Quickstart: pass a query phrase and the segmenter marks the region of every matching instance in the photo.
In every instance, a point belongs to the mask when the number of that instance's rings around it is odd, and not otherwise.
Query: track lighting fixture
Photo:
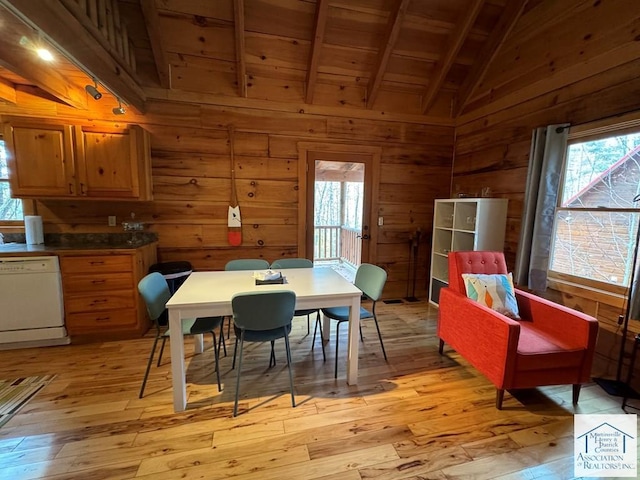
[[[120,99],[118,99],[118,106],[113,108],[112,111],[114,115],[123,115],[126,113],[126,109],[125,108],[122,104]]]
[[[90,94],[95,100],[98,100],[102,98],[102,93],[98,91],[98,84],[96,80],[94,78],[94,85],[88,84],[85,87],[86,92]]]

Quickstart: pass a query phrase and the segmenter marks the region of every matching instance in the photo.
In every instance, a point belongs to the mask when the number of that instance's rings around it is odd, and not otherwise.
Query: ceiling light
[[[38,48],[37,51],[38,56],[42,59],[49,62],[54,60],[54,58],[52,54],[48,49],[42,48]]]
[[[126,109],[125,108],[122,104],[119,98],[118,101],[118,107],[114,107],[112,110],[113,114],[116,115],[123,115],[126,113]]]
[[[90,94],[95,100],[98,100],[102,98],[102,93],[98,91],[98,84],[96,80],[94,78],[94,85],[88,84],[85,87],[86,92]]]

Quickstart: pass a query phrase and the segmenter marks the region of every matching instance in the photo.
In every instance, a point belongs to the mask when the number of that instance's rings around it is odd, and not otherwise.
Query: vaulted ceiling
[[[527,0],[107,0],[55,0],[45,1],[0,0],[0,19],[4,27],[0,48],[0,99],[11,102],[11,88],[35,88],[79,109],[87,104],[84,86],[92,76],[127,104],[144,113],[148,97],[178,98],[182,94],[220,98],[230,98],[350,109],[371,110],[435,117],[455,117],[474,97],[488,68],[526,6]],[[67,59],[54,68],[44,68],[25,58],[19,39],[26,35],[36,41],[48,42]]]

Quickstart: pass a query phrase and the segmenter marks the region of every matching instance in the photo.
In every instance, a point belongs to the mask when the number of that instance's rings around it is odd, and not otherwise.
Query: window
[[[576,141],[570,140],[566,153],[565,166],[558,206],[555,216],[555,230],[550,259],[550,270],[561,273],[615,285],[628,286],[631,274],[638,222],[640,218],[640,204],[633,201],[640,192],[640,132],[608,136],[604,138]]]
[[[8,178],[7,155],[5,147],[5,143],[0,137],[0,221],[5,220],[23,220],[23,214],[22,203],[20,199],[13,199],[10,195],[10,188]]]

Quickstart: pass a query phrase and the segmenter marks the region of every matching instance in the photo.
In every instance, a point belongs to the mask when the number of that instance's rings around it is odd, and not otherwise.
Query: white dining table
[[[245,292],[256,292],[280,290],[290,290],[296,292],[296,309],[305,309],[344,306],[350,307],[350,313],[347,360],[347,384],[357,384],[359,337],[359,318],[361,291],[339,274],[327,266],[310,268],[285,269],[279,270],[286,279],[286,284],[264,285],[256,285],[253,271],[213,271],[192,273],[166,304],[169,314],[169,323],[171,342],[172,381],[174,405],[175,412],[185,411],[187,405],[186,388],[184,342],[181,325],[182,319],[212,316],[232,316],[231,300],[235,294]],[[324,317],[323,332],[327,339],[329,335],[330,320]],[[196,351],[202,351],[202,336],[197,336]]]

